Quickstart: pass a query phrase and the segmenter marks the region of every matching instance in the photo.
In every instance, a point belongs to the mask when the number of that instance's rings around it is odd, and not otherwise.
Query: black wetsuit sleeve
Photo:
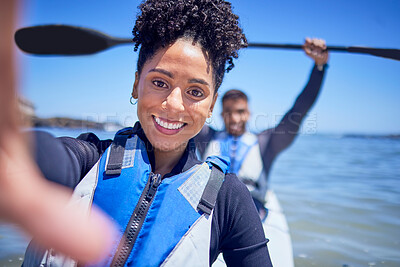
[[[109,140],[101,141],[93,134],[83,134],[77,138],[63,137],[55,138],[48,133],[41,131],[34,131],[34,150],[36,163],[43,174],[47,179],[70,188],[74,188],[98,160],[100,156],[110,142]]]
[[[206,148],[208,144],[213,138],[216,132],[216,130],[215,130],[210,127],[206,125],[205,124],[199,134],[194,137],[194,139],[196,146],[198,152],[201,157],[201,159],[203,159],[205,151]]]
[[[273,160],[279,153],[291,144],[298,133],[298,131],[303,120],[306,116],[308,112],[315,102],[320,91],[327,65],[324,66],[322,71],[319,70],[315,64],[307,84],[296,100],[293,106],[285,115],[280,122],[275,128],[266,130],[258,135],[261,150],[263,157],[269,157],[269,161]],[[267,151],[269,155],[265,155]]]
[[[268,241],[265,237],[262,225],[250,194],[245,185],[233,174],[227,174],[219,192],[214,210],[211,238],[210,257],[210,265],[215,261],[221,251],[227,266],[272,266],[267,246]]]

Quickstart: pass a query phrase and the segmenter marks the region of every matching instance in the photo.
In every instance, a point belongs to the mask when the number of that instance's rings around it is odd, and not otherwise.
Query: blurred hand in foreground
[[[95,262],[105,256],[110,247],[112,238],[114,234],[114,227],[107,217],[95,209],[88,215],[86,210],[67,205],[71,195],[71,191],[62,187],[49,182],[44,179],[30,155],[26,141],[20,132],[15,85],[15,70],[13,36],[18,2],[14,0],[1,0],[0,5],[0,32],[2,40],[0,44],[0,186],[0,219],[17,224],[28,234],[34,237],[37,243],[47,248],[52,248],[81,262]]]

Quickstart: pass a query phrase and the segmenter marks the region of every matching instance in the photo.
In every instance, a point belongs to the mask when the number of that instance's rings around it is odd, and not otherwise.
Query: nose
[[[175,87],[170,93],[167,97],[165,101],[165,105],[167,109],[167,111],[177,113],[182,112],[185,110],[184,105],[182,93],[182,90],[179,88],[181,87]]]
[[[241,117],[239,113],[235,112],[233,112],[230,117],[231,117],[231,121],[234,123],[239,123],[241,119]]]

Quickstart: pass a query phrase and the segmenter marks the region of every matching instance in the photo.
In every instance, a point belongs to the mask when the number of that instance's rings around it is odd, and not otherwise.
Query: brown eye
[[[187,92],[192,96],[196,97],[197,98],[203,97],[204,95],[202,91],[198,89],[192,89]]]
[[[160,80],[153,80],[152,83],[156,86],[162,88],[166,88],[168,87],[166,83]]]

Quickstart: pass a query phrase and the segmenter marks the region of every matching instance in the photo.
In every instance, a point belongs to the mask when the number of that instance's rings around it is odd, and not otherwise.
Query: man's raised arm
[[[261,145],[263,143],[262,139],[269,135],[271,139],[267,142],[268,147],[262,149],[270,155],[267,156],[273,158],[292,143],[294,139],[297,135],[302,122],[310,109],[316,100],[321,88],[329,56],[326,46],[325,41],[320,39],[312,39],[306,38],[304,45],[304,50],[307,56],[314,60],[315,64],[307,84],[296,100],[292,108],[287,112],[278,125],[274,128],[261,133],[259,137]]]

